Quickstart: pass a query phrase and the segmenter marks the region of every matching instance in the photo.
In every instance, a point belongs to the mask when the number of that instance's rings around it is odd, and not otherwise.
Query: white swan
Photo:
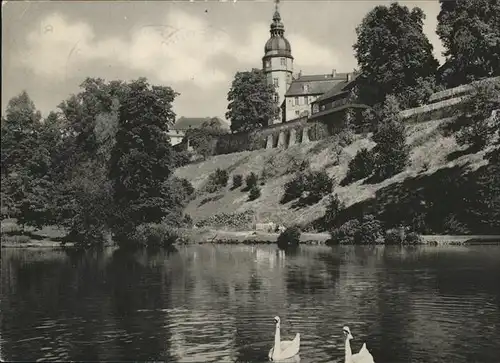
[[[350,340],[354,338],[351,334],[349,327],[345,326],[344,325],[343,330],[345,338],[345,363],[375,363],[373,357],[366,347],[366,343],[364,343],[358,354],[352,354],[350,344]]]
[[[298,332],[295,337],[292,341],[280,341],[280,318],[276,316],[274,319],[276,324],[275,337],[274,345],[269,352],[269,359],[273,361],[281,361],[289,359],[295,356],[299,353],[300,345],[300,335]]]

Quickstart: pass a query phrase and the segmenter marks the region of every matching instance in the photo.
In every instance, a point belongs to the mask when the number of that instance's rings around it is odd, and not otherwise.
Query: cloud
[[[205,89],[217,83],[229,83],[232,75],[230,70],[222,64],[218,64],[213,60],[222,54],[230,55],[243,65],[259,68],[264,49],[264,45],[269,36],[269,24],[257,23],[251,26],[244,40],[231,38],[224,30],[210,25],[205,19],[188,14],[182,11],[171,11],[161,24],[154,24],[132,28],[127,35],[120,37],[99,38],[90,25],[84,22],[69,21],[60,14],[53,14],[44,18],[38,27],[27,35],[27,46],[21,56],[20,63],[33,71],[36,75],[61,80],[93,62],[119,66],[134,70],[163,82],[192,82]],[[292,44],[292,54],[302,65],[311,66],[321,65],[328,59],[330,64],[335,59],[331,51],[299,34],[291,34],[289,39]]]
[[[91,26],[82,22],[69,23],[61,14],[55,14],[43,19],[39,27],[27,35],[27,51],[22,53],[21,63],[40,76],[62,78],[89,62],[103,61],[147,73],[152,73],[161,81],[177,82],[193,80],[200,86],[208,86],[215,82],[225,81],[227,77],[222,70],[210,65],[210,59],[226,48],[230,42],[229,36],[221,30],[209,26],[200,19],[179,11],[170,13],[167,17],[165,24],[144,26],[132,30],[127,39],[115,37],[98,40]]]

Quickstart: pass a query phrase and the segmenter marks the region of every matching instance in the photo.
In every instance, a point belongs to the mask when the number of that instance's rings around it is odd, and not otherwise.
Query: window
[[[313,113],[317,113],[319,111],[319,107],[318,104],[313,104]]]
[[[282,66],[286,66],[286,59],[285,58],[281,58],[281,64]]]
[[[277,88],[279,87],[279,80],[278,78],[274,78],[273,81],[274,86]]]
[[[305,96],[304,99],[305,105],[308,105],[309,103],[309,101],[308,96]]]
[[[295,105],[299,105],[299,97],[295,97]]]
[[[276,104],[279,100],[279,98],[277,94],[275,94],[274,97],[274,102],[276,102]]]
[[[296,116],[299,116],[300,113],[299,110],[296,110],[295,113]]]
[[[309,85],[305,84],[304,86],[303,84],[303,91],[306,93],[310,92],[309,91]]]
[[[268,68],[271,66],[271,59],[270,61],[269,59],[265,61],[265,67]]]

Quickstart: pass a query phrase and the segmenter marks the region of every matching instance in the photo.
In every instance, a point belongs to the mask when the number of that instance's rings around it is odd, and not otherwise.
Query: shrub
[[[182,224],[187,227],[192,227],[194,223],[193,222],[192,218],[189,214],[185,214],[183,220],[182,219]]]
[[[341,202],[337,194],[333,195],[335,196],[330,196],[326,209],[325,214],[323,220],[325,230],[331,230],[335,226],[336,220],[338,216],[340,211],[345,208],[345,203]]]
[[[313,171],[308,174],[306,178],[306,189],[309,193],[307,200],[310,203],[315,203],[322,199],[326,195],[331,194],[334,184],[334,180],[328,176],[328,174],[324,171]]]
[[[297,226],[293,226],[286,228],[278,237],[277,242],[278,248],[283,249],[295,248],[299,246],[300,242],[301,231],[299,227]]]
[[[385,236],[385,243],[389,245],[403,244],[404,240],[404,235],[402,236],[400,229],[396,228],[394,228],[386,231]]]
[[[136,227],[135,232],[132,237],[133,242],[139,247],[156,248],[164,248],[172,246],[179,238],[178,234],[175,230],[168,226],[164,224],[152,223],[145,223],[147,224],[142,224]]]
[[[365,215],[362,219],[357,235],[355,237],[355,242],[362,244],[372,244],[376,242],[379,237],[381,237],[382,231],[381,222],[372,215]]]
[[[338,142],[341,147],[345,147],[351,144],[354,140],[354,133],[350,127],[342,130],[341,130],[337,136],[338,138]]]
[[[257,186],[258,182],[258,177],[255,173],[251,172],[246,178],[246,186],[249,191],[252,187]]]
[[[330,178],[325,171],[309,171],[308,173],[300,172],[296,174],[294,178],[285,184],[284,189],[284,194],[280,203],[286,203],[297,198],[301,198],[301,202],[307,204],[315,203],[322,199],[326,195],[331,194],[334,184],[334,179]],[[302,196],[306,191],[308,196]]]
[[[238,174],[237,175],[233,175],[233,188],[237,188],[241,186],[243,182],[243,178],[242,175]]]
[[[307,187],[307,175],[303,172],[299,172],[289,181],[284,185],[284,194],[281,200],[283,204],[295,199],[300,198],[306,189]]]
[[[343,185],[347,185],[350,182],[365,178],[371,175],[374,169],[374,157],[373,152],[365,148],[361,148],[357,153],[353,159],[349,162],[348,167],[348,171],[346,177],[342,183]]]
[[[356,235],[357,235],[360,228],[360,223],[358,219],[353,219],[348,221],[338,228],[331,231],[331,240],[326,243],[330,245],[335,244],[354,244]]]
[[[229,175],[227,171],[218,168],[211,174],[210,174],[208,182],[205,188],[208,193],[213,193],[220,189],[222,187],[228,186],[227,185],[229,179]]]
[[[409,232],[405,237],[405,243],[408,244],[419,244],[423,242],[422,238],[418,233],[414,232]]]
[[[249,200],[252,201],[260,197],[261,195],[261,191],[259,187],[255,185],[251,187],[249,193]]]

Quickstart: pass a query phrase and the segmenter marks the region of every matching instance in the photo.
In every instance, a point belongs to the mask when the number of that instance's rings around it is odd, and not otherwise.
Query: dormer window
[[[304,92],[308,93],[309,91],[309,86],[310,85],[306,84],[301,88],[303,88],[303,92]]]

